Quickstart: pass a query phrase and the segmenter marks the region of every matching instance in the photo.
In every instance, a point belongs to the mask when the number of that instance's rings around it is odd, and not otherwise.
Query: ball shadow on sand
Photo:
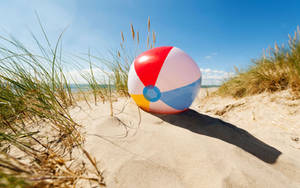
[[[179,114],[166,115],[162,115],[154,114],[159,118],[173,125],[187,129],[193,132],[222,140],[226,142],[234,145],[255,156],[264,162],[272,164],[275,163],[281,152],[275,148],[261,141],[246,131],[231,124],[223,121],[220,119],[211,117],[197,112],[191,109],[186,111]]]

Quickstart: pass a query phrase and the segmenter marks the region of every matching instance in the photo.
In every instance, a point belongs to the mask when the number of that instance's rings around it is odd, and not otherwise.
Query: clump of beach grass
[[[127,40],[121,31],[121,43],[118,49],[109,51],[109,59],[93,55],[88,50],[87,57],[77,56],[71,61],[74,66],[79,66],[81,60],[89,65],[89,71],[80,73],[82,77],[88,84],[88,91],[82,91],[78,83],[71,83],[78,87],[76,95],[71,89],[70,80],[67,79],[63,65],[70,62],[64,58],[62,47],[62,33],[58,38],[57,42],[52,46],[38,17],[38,19],[46,45],[43,45],[40,39],[32,34],[38,51],[31,50],[15,38],[0,36],[0,165],[0,186],[39,187],[50,187],[59,186],[68,187],[75,186],[80,180],[93,182],[101,186],[105,186],[102,174],[95,160],[83,147],[84,139],[79,130],[81,126],[74,121],[69,112],[69,108],[77,105],[77,95],[82,96],[89,106],[89,96],[92,95],[94,103],[110,101],[111,106],[111,116],[113,116],[113,100],[121,96],[128,96],[127,83],[130,66],[134,59],[141,51],[155,47],[156,35],[150,28],[150,17],[147,25],[146,45],[142,46],[140,32],[135,30],[131,23],[130,28],[132,40]],[[73,154],[74,152],[81,153],[83,159],[78,160]],[[104,79],[99,79],[95,71],[104,73]],[[94,171],[88,173],[87,162],[93,167]]]
[[[68,108],[76,104],[68,82],[64,73],[62,65],[63,61],[61,42],[62,33],[53,48],[51,45],[45,31],[41,25],[43,36],[46,42],[46,47],[42,45],[35,35],[32,35],[38,49],[40,53],[34,52],[13,37],[6,37],[0,36],[0,150],[0,185],[5,187],[14,186],[15,182],[20,187],[53,187],[57,186],[68,187],[74,187],[78,181],[83,180],[92,181],[105,186],[101,172],[98,168],[94,159],[84,150],[82,146],[84,139],[78,130],[80,127],[72,118],[69,113]],[[72,154],[76,149],[83,154],[84,160],[75,162],[74,156]],[[93,166],[95,171],[94,175],[90,176],[86,174],[87,169],[85,164],[88,162]]]
[[[287,35],[289,36],[288,47],[283,46],[285,45],[279,46],[276,42],[274,48],[269,48],[264,52],[262,57],[253,61],[253,65],[246,70],[245,71],[241,71],[236,68],[236,75],[223,83],[218,90],[217,94],[224,96],[242,97],[250,95],[258,94],[264,92],[274,92],[282,90],[290,89],[295,97],[300,97],[300,39],[299,41],[300,30],[298,26],[296,31],[295,31],[293,36]]]

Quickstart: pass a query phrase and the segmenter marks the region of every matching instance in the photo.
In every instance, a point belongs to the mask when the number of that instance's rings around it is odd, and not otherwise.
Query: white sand
[[[202,89],[197,100],[193,103],[191,110],[175,115],[155,115],[142,111],[140,120],[137,107],[131,99],[120,99],[114,103],[115,118],[110,118],[110,109],[108,103],[90,107],[83,102],[80,104],[81,108],[75,108],[71,110],[74,119],[85,127],[86,135],[86,148],[99,162],[99,168],[103,170],[106,184],[110,188],[169,188],[186,187],[190,188],[211,187],[300,187],[300,101],[288,99],[291,95],[286,91],[274,94],[262,94],[237,100],[212,96],[206,97],[206,89]]]

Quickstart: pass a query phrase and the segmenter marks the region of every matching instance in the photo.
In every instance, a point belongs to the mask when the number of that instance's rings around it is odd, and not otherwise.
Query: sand
[[[180,114],[172,115],[156,115],[139,110],[131,99],[119,98],[117,102],[113,103],[115,117],[110,117],[109,103],[94,105],[90,108],[83,102],[79,103],[80,107],[71,110],[72,117],[84,127],[83,131],[86,138],[85,147],[88,152],[96,158],[99,167],[102,171],[108,188],[177,188],[186,187],[190,188],[211,187],[300,187],[300,100],[293,100],[288,91],[271,94],[266,93],[241,99],[223,98],[211,95],[212,89],[202,89],[199,95],[189,110]]]

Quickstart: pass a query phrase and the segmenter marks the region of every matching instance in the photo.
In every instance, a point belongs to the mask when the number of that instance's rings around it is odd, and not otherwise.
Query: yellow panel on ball
[[[139,95],[131,95],[131,96],[138,106],[139,106],[143,109],[147,111],[149,111],[150,103],[144,96],[143,94]]]

